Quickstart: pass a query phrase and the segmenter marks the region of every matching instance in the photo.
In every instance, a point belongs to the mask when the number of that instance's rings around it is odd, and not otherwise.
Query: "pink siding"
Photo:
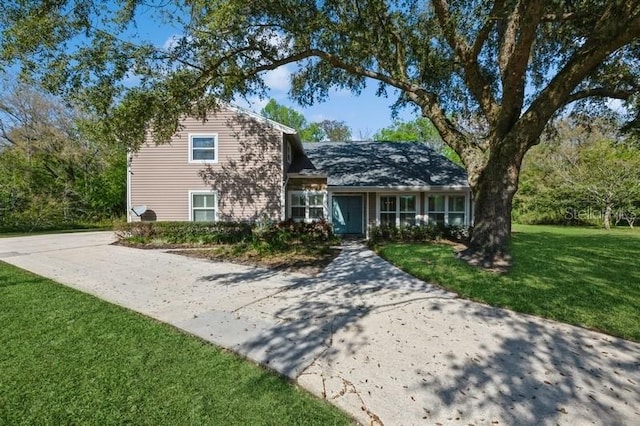
[[[222,110],[204,122],[190,118],[184,120],[182,129],[178,131],[169,144],[157,146],[149,140],[132,158],[130,182],[131,206],[144,205],[155,214],[155,219],[161,221],[181,221],[190,220],[189,201],[189,191],[214,190],[218,196],[218,220],[253,220],[265,216],[278,221],[281,215],[281,194],[283,182],[283,133],[256,118],[230,110]],[[199,164],[189,163],[189,133],[208,134],[218,134],[218,162],[214,164]]]

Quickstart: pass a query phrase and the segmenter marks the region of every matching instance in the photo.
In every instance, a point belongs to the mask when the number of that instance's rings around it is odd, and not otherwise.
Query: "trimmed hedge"
[[[328,243],[336,241],[331,225],[325,221],[320,221],[311,223],[297,222],[290,220],[279,222],[273,222],[264,220],[254,223],[240,222],[135,222],[122,224],[116,228],[116,234],[119,239],[143,243],[155,241],[170,244],[220,244],[249,243],[277,248],[284,248],[297,243]]]
[[[466,241],[470,236],[472,228],[467,226],[452,225],[444,227],[433,224],[421,224],[419,225],[411,225],[398,227],[389,225],[373,226],[369,229],[369,237],[370,243],[375,244],[381,242],[419,242],[432,241],[444,238],[456,241]]]
[[[217,243],[236,243],[252,239],[252,224],[243,222],[133,222],[123,224],[117,227],[115,231],[118,238],[142,242],[157,240],[172,244]]]

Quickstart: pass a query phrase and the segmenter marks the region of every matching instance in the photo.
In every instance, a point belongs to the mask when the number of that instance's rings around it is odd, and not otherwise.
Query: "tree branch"
[[[532,47],[535,40],[536,31],[544,10],[544,0],[533,0],[525,4],[519,1],[509,17],[500,45],[498,61],[502,79],[502,105],[496,129],[499,138],[508,132],[513,124],[520,116],[524,103],[525,81],[525,75],[528,65]]]
[[[522,116],[511,131],[515,133],[523,132],[527,127],[530,139],[522,149],[526,151],[529,147],[536,144],[539,136],[548,120],[562,107],[568,104],[574,89],[608,57],[611,53],[640,36],[640,16],[635,15],[626,20],[621,19],[613,20],[613,27],[601,27],[600,31],[596,32],[576,51],[572,57],[531,104],[528,109]]]
[[[493,5],[492,9],[483,26],[478,33],[472,47],[471,51],[471,55],[476,61],[482,49],[482,48],[488,37],[495,25],[497,21],[497,14],[499,10],[503,8],[504,4],[504,0],[496,0]]]
[[[572,93],[567,99],[565,103],[567,105],[573,102],[587,98],[592,97],[600,97],[624,100],[628,100],[631,96],[637,93],[637,89],[631,90],[617,90],[612,88],[602,87],[587,89]]]
[[[489,81],[483,73],[473,52],[466,42],[457,35],[453,20],[449,13],[449,6],[446,0],[433,0],[433,4],[437,19],[443,31],[444,36],[454,53],[460,59],[464,72],[466,81],[470,90],[480,105],[486,117],[491,121],[495,120],[498,110],[498,106],[495,100]]]

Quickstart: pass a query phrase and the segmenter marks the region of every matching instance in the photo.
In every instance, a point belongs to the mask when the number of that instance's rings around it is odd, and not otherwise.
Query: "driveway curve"
[[[533,424],[537,425],[640,424],[640,344],[583,329],[471,302],[405,274],[360,245],[345,246],[339,256],[322,273],[314,277],[226,263],[204,261],[158,251],[140,250],[110,245],[114,236],[107,232],[0,238],[0,259],[72,287],[168,323],[251,358],[296,380],[300,385],[349,412],[363,424],[415,425],[420,424]]]

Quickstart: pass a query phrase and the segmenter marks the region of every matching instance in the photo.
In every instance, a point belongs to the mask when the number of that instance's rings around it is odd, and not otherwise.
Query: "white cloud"
[[[170,50],[175,47],[183,36],[180,34],[175,33],[169,36],[164,42],[162,46],[163,50]]]
[[[290,82],[292,71],[285,65],[274,70],[268,71],[264,73],[263,78],[265,83],[269,89],[276,91],[287,92],[290,87]]]
[[[245,109],[259,113],[270,100],[267,98],[261,99],[260,97],[254,96],[247,99],[243,98],[238,98],[234,99],[233,104]]]
[[[626,108],[624,107],[624,103],[622,100],[618,99],[608,99],[606,102],[607,107],[613,111],[620,113],[624,113],[628,112]]]

